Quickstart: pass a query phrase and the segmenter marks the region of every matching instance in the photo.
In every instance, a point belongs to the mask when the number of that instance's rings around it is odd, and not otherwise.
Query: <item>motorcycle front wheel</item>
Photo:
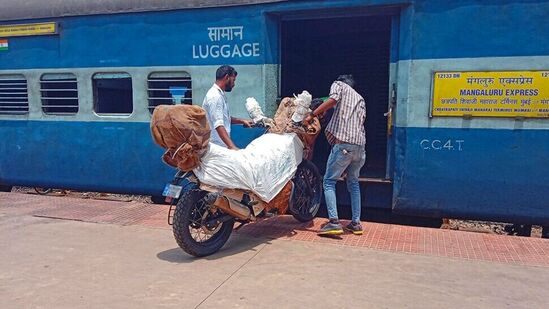
[[[289,210],[295,219],[301,222],[307,222],[312,220],[316,215],[320,206],[322,194],[322,177],[316,167],[311,161],[303,160],[301,164],[298,167],[295,175],[292,180],[293,182],[293,189],[290,198]]]
[[[173,219],[173,233],[177,243],[186,253],[198,257],[208,256],[218,251],[227,241],[233,229],[234,223],[234,219],[226,220],[217,220],[215,219],[225,216],[218,211],[213,214],[211,205],[208,204],[205,199],[206,192],[199,189],[193,189],[183,192],[177,204]]]

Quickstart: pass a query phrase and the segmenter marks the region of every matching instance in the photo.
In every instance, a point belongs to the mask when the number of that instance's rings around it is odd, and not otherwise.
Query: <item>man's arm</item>
[[[224,126],[219,126],[214,129],[217,131],[217,132],[222,141],[227,145],[228,149],[237,150],[239,149],[233,142],[226,130]]]
[[[337,103],[337,101],[336,100],[332,98],[329,98],[321,104],[317,109],[310,114],[313,116],[317,116],[325,112],[329,109],[334,107]]]
[[[342,87],[340,83],[342,83],[337,81],[331,84],[329,98],[322,103],[317,109],[313,111],[305,118],[304,123],[308,123],[315,117],[325,112],[329,109],[335,106],[341,99],[341,95]]]
[[[324,113],[325,112],[329,109],[333,107],[337,104],[336,100],[332,98],[329,98],[326,100],[306,117],[304,121],[306,123],[310,123],[313,118]]]
[[[233,117],[231,117],[231,123],[234,124],[241,124],[245,126],[243,127],[247,127],[249,128],[253,125],[252,121],[244,119],[237,118]]]

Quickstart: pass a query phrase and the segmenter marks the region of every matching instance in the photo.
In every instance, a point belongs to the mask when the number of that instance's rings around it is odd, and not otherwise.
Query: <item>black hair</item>
[[[323,116],[319,117],[320,125],[321,123],[321,128],[325,128],[331,119],[331,118],[333,114],[333,108],[328,109],[330,110],[325,111]],[[324,102],[321,98],[316,98],[311,101],[310,109],[314,111],[315,110]]]
[[[313,98],[311,102],[310,109],[314,111],[317,108],[323,103],[323,100],[320,98]]]
[[[219,67],[216,72],[216,80],[220,80],[224,78],[226,76],[224,75],[233,76],[237,76],[238,73],[237,72],[232,66],[227,65],[223,65]]]
[[[350,86],[350,87],[354,88],[355,84],[355,81],[352,75],[351,74],[347,74],[345,75],[341,75],[335,80],[343,82]]]

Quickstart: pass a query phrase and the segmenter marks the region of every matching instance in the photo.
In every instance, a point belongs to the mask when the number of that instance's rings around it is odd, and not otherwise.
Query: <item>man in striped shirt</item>
[[[345,172],[347,187],[351,196],[352,222],[345,227],[356,235],[362,234],[362,227],[360,223],[361,205],[360,187],[358,181],[359,173],[365,162],[365,145],[366,141],[365,130],[366,109],[363,97],[354,90],[354,78],[350,75],[341,75],[331,86],[329,98],[325,101],[306,118],[304,122],[309,122],[312,118],[325,112],[335,106],[333,115],[325,130],[326,137],[332,148],[328,160],[323,182],[325,198],[330,221],[319,231],[319,235],[336,235],[344,233],[338,218],[336,196],[336,182]]]

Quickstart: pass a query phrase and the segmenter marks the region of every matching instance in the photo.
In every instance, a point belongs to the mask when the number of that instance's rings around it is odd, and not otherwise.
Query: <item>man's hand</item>
[[[221,140],[224,142],[228,149],[237,150],[239,150],[238,149],[231,139],[226,130],[224,127],[225,126],[218,126],[218,127],[214,129],[216,130]]]
[[[244,127],[249,128],[252,126],[253,126],[253,122],[251,120],[243,119],[239,118],[231,117],[231,123],[234,124],[242,124]]]
[[[324,114],[327,110],[336,106],[337,102],[334,98],[329,98],[325,101],[313,111],[305,118],[303,122],[306,124],[310,123],[314,117],[323,117]]]
[[[309,113],[307,116],[307,117],[304,118],[303,123],[305,125],[311,124],[310,123],[313,119],[314,118],[312,114],[313,113]]]
[[[243,118],[242,122],[243,126],[247,128],[251,128],[253,126],[253,122],[249,120],[244,120]]]

